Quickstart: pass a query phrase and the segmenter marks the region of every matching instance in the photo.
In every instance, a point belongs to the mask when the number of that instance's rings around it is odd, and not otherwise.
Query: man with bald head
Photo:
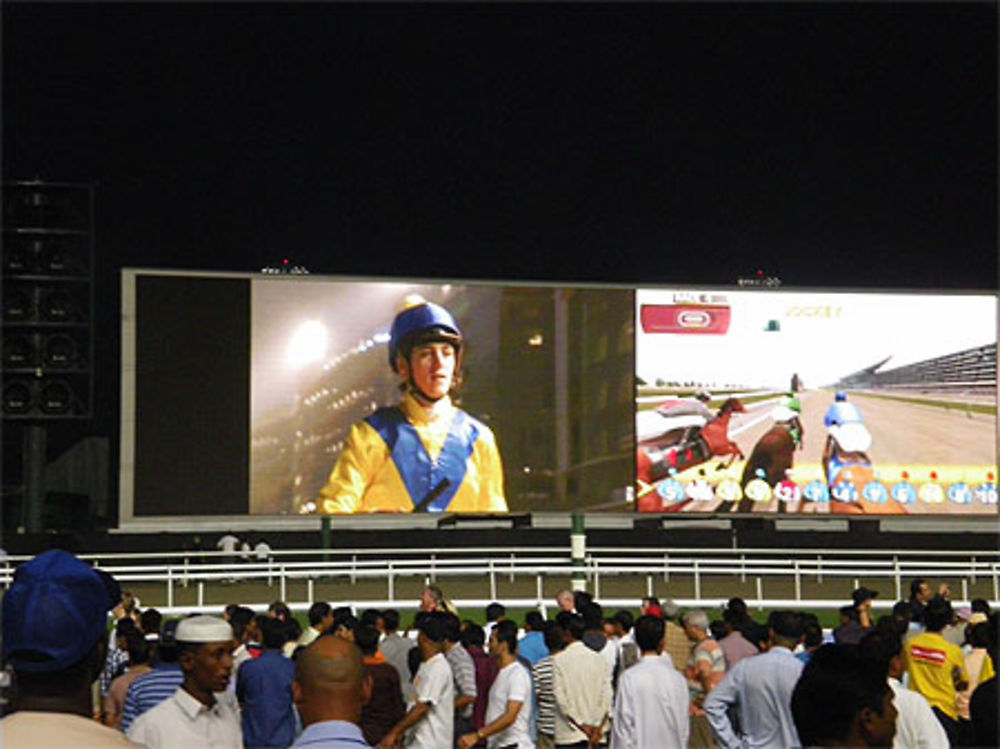
[[[362,707],[371,695],[371,680],[364,678],[361,652],[354,643],[342,638],[326,636],[319,638],[297,655],[295,678],[292,683],[293,698],[306,728],[290,749],[371,749],[360,729]]]
[[[555,600],[560,611],[567,611],[571,613],[574,611],[574,607],[575,601],[573,593],[570,589],[563,588],[556,593]]]

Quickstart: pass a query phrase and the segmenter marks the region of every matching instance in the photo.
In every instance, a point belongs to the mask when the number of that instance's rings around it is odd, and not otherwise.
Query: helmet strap
[[[448,395],[446,394],[438,398],[433,398],[422,391],[417,385],[413,379],[412,374],[408,374],[407,379],[407,388],[409,392],[413,394],[416,399],[423,404],[430,406],[434,405]]]

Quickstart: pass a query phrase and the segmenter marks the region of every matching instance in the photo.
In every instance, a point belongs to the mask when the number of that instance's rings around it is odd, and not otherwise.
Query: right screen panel
[[[760,290],[639,289],[636,294],[636,505],[640,512],[849,514],[997,514],[997,432],[997,300],[990,295],[808,293]]]

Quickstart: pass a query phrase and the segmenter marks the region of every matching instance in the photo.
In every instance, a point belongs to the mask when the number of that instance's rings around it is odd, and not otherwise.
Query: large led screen
[[[250,513],[284,515],[432,512],[480,513],[623,508],[632,483],[633,297],[630,290],[463,284],[394,283],[263,276],[252,281]],[[424,301],[445,309],[461,332],[461,386],[451,396],[463,419],[447,408],[445,420],[404,393],[418,378],[392,368],[389,347],[394,315]]]
[[[636,291],[636,387],[635,431],[636,505],[639,512],[996,515],[997,301],[989,295],[806,293],[771,290],[645,289]]]
[[[675,513],[944,515],[996,517],[997,300],[988,294],[860,293],[746,289],[572,287],[530,284],[411,282],[307,276],[130,271],[123,272],[121,521],[202,516],[296,518],[323,514],[621,512]],[[445,308],[462,334],[460,386],[449,396],[464,415],[459,430],[413,425],[424,444],[405,455],[394,452],[397,436],[413,437],[401,420],[387,433],[385,419],[406,398],[388,355],[393,316],[421,300]],[[364,463],[375,492],[338,493],[335,472],[345,456]],[[415,481],[406,461],[424,461],[424,476]],[[468,500],[468,486],[487,486],[478,503]],[[466,454],[443,447],[463,436]]]

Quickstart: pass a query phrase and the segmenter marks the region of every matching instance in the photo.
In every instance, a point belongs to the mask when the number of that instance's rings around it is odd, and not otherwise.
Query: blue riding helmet
[[[847,400],[847,394],[843,391],[838,391],[835,396],[835,402],[843,402]]]
[[[452,315],[442,306],[429,302],[425,302],[405,309],[397,314],[391,327],[388,351],[389,362],[393,371],[397,371],[396,362],[397,354],[420,339],[424,342],[443,341],[452,344],[458,352],[462,344],[462,333]]]

